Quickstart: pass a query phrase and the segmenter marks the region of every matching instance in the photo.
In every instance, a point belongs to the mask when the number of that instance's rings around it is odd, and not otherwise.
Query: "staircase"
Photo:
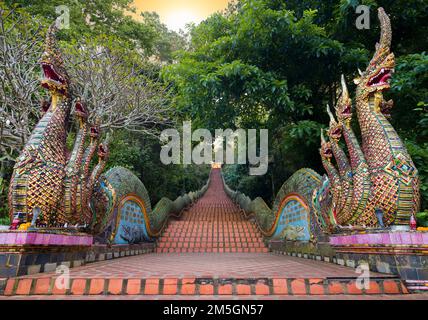
[[[239,209],[225,193],[219,169],[213,169],[211,173],[211,178],[209,187],[203,197],[188,210],[184,212],[179,220],[171,221],[161,237],[158,239],[156,253],[242,253],[246,252],[253,253],[264,253],[269,251],[263,241],[262,235],[255,224],[245,219]]]

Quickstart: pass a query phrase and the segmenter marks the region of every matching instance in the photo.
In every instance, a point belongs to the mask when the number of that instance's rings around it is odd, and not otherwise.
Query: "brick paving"
[[[245,300],[310,300],[428,300],[428,294],[408,294],[404,295],[339,295],[320,295],[316,296],[306,295],[297,296],[283,295],[277,295],[263,296],[259,295],[247,296],[228,295],[200,296],[159,295],[153,295],[149,296],[145,295],[134,295],[134,296],[118,295],[103,296],[102,300]],[[51,296],[33,295],[31,296],[0,296],[0,300],[100,300],[100,296],[59,295]]]
[[[322,278],[353,277],[357,276],[354,269],[337,265],[330,263],[282,255],[275,255],[271,253],[179,253],[157,254],[153,253],[143,255],[128,257],[93,263],[70,269],[70,276],[74,278],[165,278],[169,277],[174,278],[196,277],[201,278],[259,278],[264,277],[271,278],[275,277],[284,278]],[[47,277],[56,277],[56,273],[46,273],[35,275],[25,276],[22,278]],[[385,277],[385,275],[372,273],[372,277]]]

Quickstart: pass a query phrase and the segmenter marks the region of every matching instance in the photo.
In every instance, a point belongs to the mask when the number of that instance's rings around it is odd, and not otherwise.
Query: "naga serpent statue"
[[[392,106],[392,101],[384,101],[382,92],[390,88],[389,80],[394,70],[395,63],[394,54],[390,52],[391,40],[391,27],[389,18],[381,7],[378,13],[381,25],[381,36],[380,41],[377,45],[375,54],[365,72],[360,72],[360,77],[354,80],[357,85],[356,100],[356,110],[362,138],[362,149],[351,128],[352,112],[352,105],[343,75],[342,77],[342,93],[337,106],[336,111],[339,122],[335,121],[334,116],[329,112],[331,121],[329,132],[333,153],[339,168],[339,188],[333,191],[333,196],[338,198],[335,215],[337,216],[339,225],[347,224],[373,227],[379,224],[388,225],[408,225],[411,215],[415,214],[419,208],[419,181],[417,171],[403,143],[383,112]],[[350,162],[337,143],[343,133],[350,156]],[[380,224],[375,213],[376,208],[384,213]],[[329,173],[330,168],[326,166],[326,170],[329,175],[335,175],[334,171]],[[349,186],[352,185],[351,194]]]
[[[47,227],[61,227],[67,224],[76,225],[89,225],[92,219],[92,215],[89,205],[89,199],[106,163],[109,149],[105,143],[99,143],[99,126],[95,125],[89,126],[87,122],[88,114],[83,102],[77,100],[74,104],[74,114],[78,123],[78,129],[73,150],[69,153],[66,147],[67,132],[72,105],[72,95],[69,77],[55,39],[55,28],[53,24],[48,30],[45,43],[45,49],[41,61],[41,65],[44,77],[41,81],[41,86],[48,90],[51,97],[50,105],[44,108],[44,115],[33,131],[15,165],[10,187],[9,202],[11,219],[18,215],[20,219],[27,223],[34,218],[37,225]],[[90,174],[89,170],[91,161],[97,149],[99,162]],[[91,143],[85,148],[86,138],[89,133]],[[32,217],[34,211],[39,212],[37,217]]]
[[[283,228],[291,226],[299,227],[305,224],[307,231],[306,236],[290,240],[316,240],[324,235],[349,229],[359,230],[392,226],[409,226],[410,219],[418,212],[420,205],[419,182],[418,172],[405,146],[388,120],[393,101],[384,101],[383,92],[390,88],[389,81],[394,71],[395,62],[394,54],[390,52],[391,40],[391,27],[390,20],[383,8],[379,8],[378,13],[381,29],[380,41],[376,46],[375,54],[364,72],[359,71],[360,77],[354,80],[357,86],[354,109],[343,74],[341,80],[342,91],[335,108],[336,118],[327,105],[327,111],[330,121],[327,137],[321,129],[321,145],[320,152],[322,163],[327,175],[322,177],[311,169],[301,169],[291,176],[283,185],[276,197],[271,211],[260,197],[252,201],[247,197],[226,187],[226,191],[243,209],[247,214],[255,215],[266,236],[281,238]],[[361,133],[362,146],[352,128],[353,114],[355,109]],[[339,143],[342,137],[348,152],[346,154]]]
[[[53,24],[47,32],[44,52],[40,63],[44,76],[41,82],[42,87],[49,91],[50,104],[42,103],[44,114],[36,126],[16,162],[9,189],[9,205],[12,224],[11,229],[49,231],[55,230],[75,232],[76,230],[94,234],[100,242],[123,243],[134,243],[152,239],[160,233],[169,215],[176,215],[185,207],[202,195],[208,185],[196,192],[192,192],[173,201],[163,197],[156,207],[152,210],[147,191],[142,182],[130,171],[121,167],[115,167],[103,174],[109,154],[107,137],[105,142],[100,143],[101,136],[99,118],[94,125],[88,123],[89,112],[84,102],[78,98],[74,100],[70,80],[56,40],[56,28]],[[66,142],[70,125],[70,113],[74,113],[77,131],[73,148],[69,152]],[[91,163],[96,153],[98,157],[98,162],[91,170]]]

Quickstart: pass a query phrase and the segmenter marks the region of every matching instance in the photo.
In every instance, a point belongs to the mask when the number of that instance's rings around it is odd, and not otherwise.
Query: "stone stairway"
[[[255,224],[245,219],[239,209],[225,193],[219,169],[213,169],[211,173],[211,179],[209,187],[204,196],[200,199],[188,210],[184,212],[179,220],[171,221],[161,237],[158,239],[156,253],[201,253],[205,252],[210,253],[241,253],[245,252],[256,253],[268,252],[268,248],[264,244],[262,235]]]

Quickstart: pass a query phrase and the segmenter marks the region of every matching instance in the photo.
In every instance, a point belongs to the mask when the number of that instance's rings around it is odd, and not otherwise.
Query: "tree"
[[[136,48],[143,50],[148,55],[152,55],[154,48],[154,41],[157,37],[157,31],[150,26],[136,21],[130,15],[125,14],[135,10],[132,6],[132,0],[94,0],[90,1],[80,0],[53,0],[47,2],[43,0],[6,0],[5,3],[10,7],[17,7],[25,9],[26,12],[33,16],[43,17],[48,21],[54,21],[61,15],[56,11],[59,6],[67,8],[69,16],[69,28],[61,30],[61,38],[65,40],[77,39],[84,35],[94,36],[98,35],[107,34],[114,36],[119,40],[131,40]]]
[[[131,49],[115,42],[114,38],[105,36],[89,39],[81,39],[78,43],[74,42],[65,46],[63,51],[71,80],[73,95],[84,102],[89,112],[89,122],[93,122],[99,118],[101,129],[123,129],[154,134],[157,128],[168,124],[171,110],[168,98],[169,94],[168,89],[158,78],[156,67],[147,62],[137,53]]]
[[[146,12],[141,13],[142,19],[137,21],[130,15],[137,12],[133,4],[133,0],[53,0],[49,1],[39,0],[6,0],[5,2],[10,8],[11,6],[22,8],[28,13],[33,16],[42,17],[48,21],[54,21],[60,16],[62,8],[66,8],[69,16],[69,28],[61,30],[60,38],[69,41],[79,39],[83,36],[92,37],[107,35],[115,38],[117,43],[124,41],[131,44],[133,48],[148,57],[153,55],[163,61],[170,61],[171,56],[171,52],[178,48],[183,48],[183,38],[175,32],[168,30],[165,25],[161,23],[158,14]]]
[[[0,3],[0,217],[7,213],[3,205],[6,201],[7,183],[13,162],[25,143],[30,134],[31,130],[38,118],[40,111],[40,104],[43,94],[39,84],[38,77],[40,70],[38,62],[42,52],[42,40],[43,28],[38,22],[34,23],[29,16],[19,10],[10,10]]]
[[[38,23],[30,22],[31,17],[15,10],[8,10],[1,5],[0,10],[0,149],[1,153],[0,161],[12,160],[21,149],[31,132],[31,129],[39,115],[40,103],[43,95],[40,86],[38,76],[40,69],[38,62],[42,52],[42,41],[43,27]]]
[[[375,0],[328,0],[324,1],[306,0],[235,0],[225,12],[214,14],[191,30],[190,50],[179,52],[176,58],[178,62],[164,68],[163,75],[173,86],[176,93],[175,104],[195,125],[211,129],[228,127],[257,128],[270,128],[269,150],[272,161],[267,175],[262,179],[245,179],[248,186],[239,186],[246,190],[254,189],[269,202],[276,193],[275,186],[279,187],[296,169],[307,166],[323,172],[318,154],[319,142],[319,129],[328,125],[329,121],[325,109],[325,104],[335,105],[341,73],[347,76],[350,92],[355,92],[351,80],[358,75],[357,68],[365,69],[379,36],[379,25],[376,12],[377,6],[383,6],[392,19],[393,33],[393,50],[397,57],[397,71],[387,98],[395,101],[392,122],[408,145],[422,176],[423,206],[428,205],[428,185],[426,169],[428,163],[424,156],[426,135],[422,134],[427,105],[426,78],[426,40],[427,26],[425,22],[428,3],[422,0],[401,1]],[[371,7],[371,29],[359,31],[354,24],[357,17],[356,7],[362,4]],[[267,183],[273,178],[273,183]]]

